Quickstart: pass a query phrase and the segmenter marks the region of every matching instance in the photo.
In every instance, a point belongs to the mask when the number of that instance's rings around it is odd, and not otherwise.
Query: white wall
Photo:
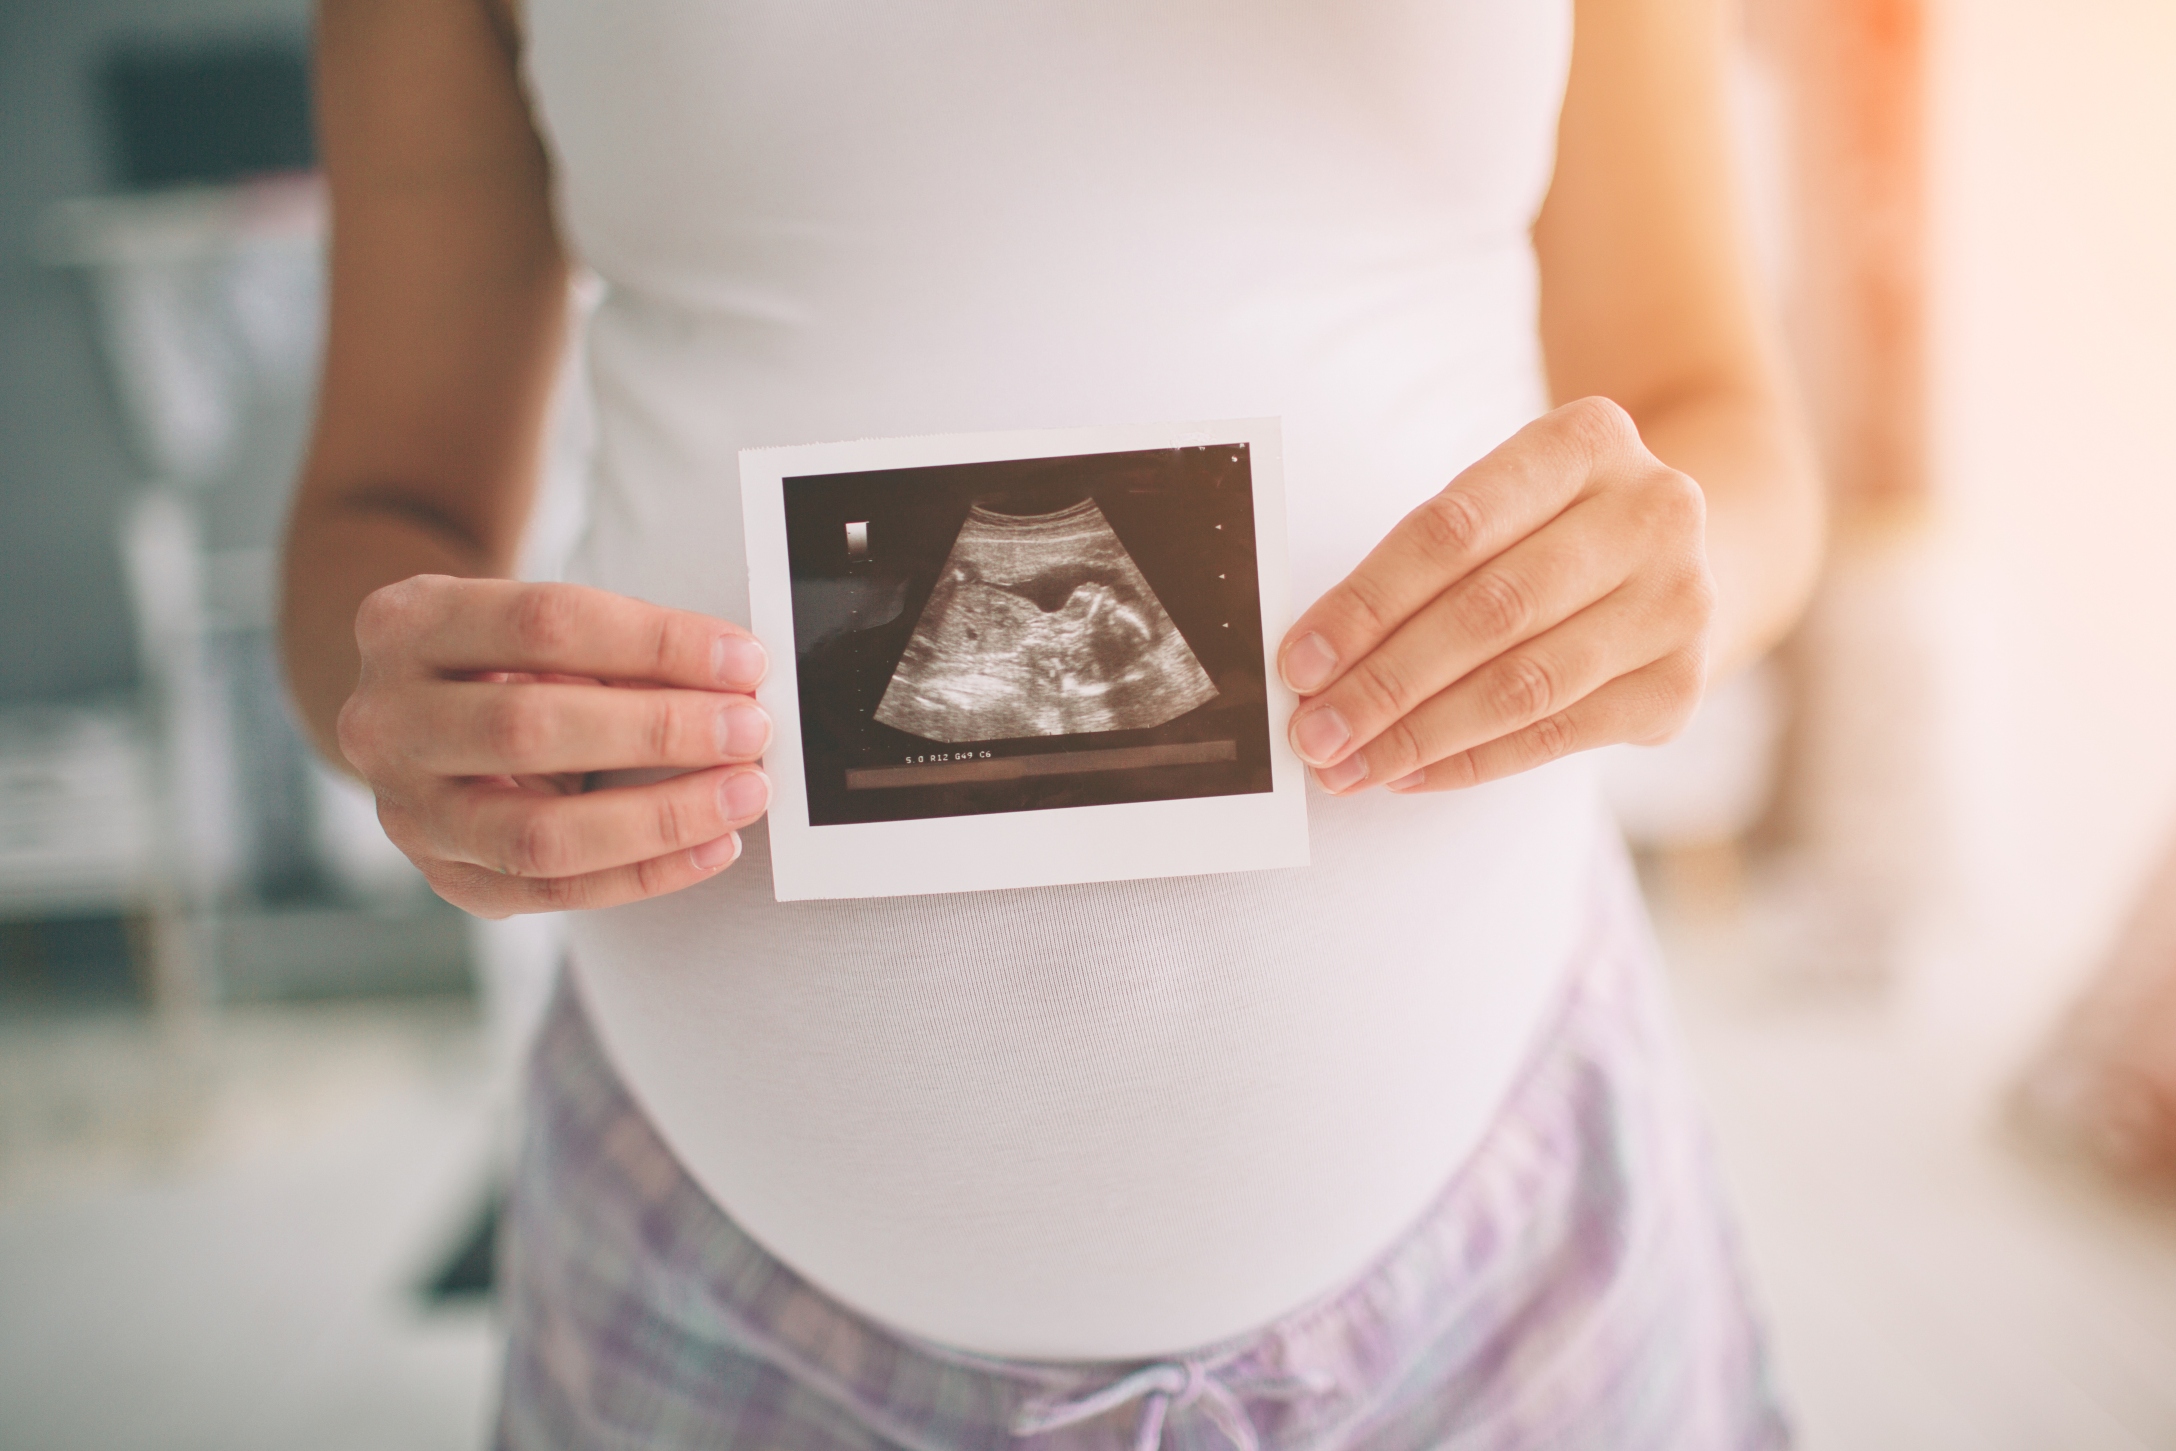
[[[2003,1036],[2024,1036],[2094,963],[2160,844],[2176,833],[2176,7],[2167,0],[1937,0],[1933,118],[1934,451],[1945,516],[1940,548],[1949,653],[1953,788],[1971,946],[1928,985],[1949,1019],[1972,1013]]]

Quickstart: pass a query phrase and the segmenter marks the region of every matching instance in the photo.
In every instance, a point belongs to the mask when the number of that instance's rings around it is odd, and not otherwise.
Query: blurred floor
[[[2015,1054],[1944,1019],[1912,1011],[1911,994],[1848,984],[1786,991],[1762,976],[1729,926],[1662,923],[1679,1015],[1735,1198],[1803,1451],[2165,1451],[2176,1446],[2176,1197],[2121,1192],[2013,1137],[2000,1110]]]
[[[494,1332],[481,1308],[427,1311],[414,1291],[467,1225],[492,1132],[489,1091],[470,1007],[430,1002],[266,1008],[232,1012],[189,1043],[161,1039],[140,1019],[113,1015],[0,1022],[0,1447],[25,1451],[300,1451],[465,1448],[481,1445],[495,1365]]]
[[[465,1229],[492,1134],[491,1086],[467,1007],[429,1004],[266,1008],[230,1015],[191,1046],[159,1041],[141,1022],[114,1015],[0,1023],[0,1447],[60,1451],[461,1448],[481,1445],[495,1373],[494,1331],[480,1309],[426,1310],[414,1292]],[[2176,1447],[2176,1203],[2132,1200],[2022,1151],[2003,1136],[1989,1102],[2002,1066],[1865,992],[1784,999],[1757,981],[1729,933],[1666,929],[1676,991],[1808,1451],[2132,1451]]]

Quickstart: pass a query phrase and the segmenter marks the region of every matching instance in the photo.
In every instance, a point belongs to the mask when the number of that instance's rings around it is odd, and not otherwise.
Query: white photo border
[[[765,763],[774,789],[768,819],[775,896],[780,901],[932,894],[1296,867],[1309,864],[1304,768],[1286,741],[1286,728],[1297,701],[1275,668],[1273,652],[1292,622],[1280,420],[1252,419],[942,435],[742,450],[739,455],[753,632],[768,652],[772,670],[756,695],[776,726]],[[783,481],[790,477],[1244,443],[1249,450],[1264,671],[1269,703],[1271,791],[1246,794],[820,826],[809,824]]]

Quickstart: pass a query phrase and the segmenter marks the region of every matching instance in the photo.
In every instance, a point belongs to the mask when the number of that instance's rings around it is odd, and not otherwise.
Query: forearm
[[[464,0],[319,0],[315,30],[317,132],[331,200],[328,330],[316,425],[288,528],[283,570],[282,645],[292,693],[310,736],[332,762],[345,766],[334,736],[339,711],[356,686],[360,656],[354,632],[358,607],[376,589],[421,574],[500,576],[511,571],[533,492],[544,425],[565,338],[567,268],[551,212],[549,160],[528,113],[503,7]]]
[[[1822,550],[1825,518],[1824,497],[1809,445],[1787,405],[1755,388],[1721,386],[1680,393],[1666,403],[1630,409],[1648,448],[1664,462],[1695,479],[1706,498],[1708,557],[1718,593],[1710,656],[1711,677],[1719,678],[1748,664],[1775,645],[1797,620],[1812,590]]]
[[[424,573],[473,577],[509,575],[513,562],[507,549],[488,547],[451,520],[393,497],[357,493],[318,500],[306,497],[290,519],[284,558],[281,641],[289,686],[307,733],[329,762],[352,773],[337,744],[335,726],[341,708],[356,685],[359,661],[354,618],[363,600],[380,587]]]
[[[1822,544],[1823,502],[1816,468],[1777,363],[1778,354],[1735,194],[1729,75],[1735,9],[1721,0],[1577,0],[1571,70],[1559,130],[1557,168],[1533,234],[1542,278],[1540,320],[1552,394],[1559,403],[1594,394],[1614,399],[1632,415],[1649,452],[1697,482],[1706,501],[1706,551],[1718,594],[1709,655],[1712,674],[1748,664],[1787,632],[1810,594]]]

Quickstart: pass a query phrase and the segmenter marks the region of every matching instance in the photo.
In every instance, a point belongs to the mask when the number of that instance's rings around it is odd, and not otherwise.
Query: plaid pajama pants
[[[900,1336],[828,1297],[749,1239],[681,1169],[606,1062],[571,986],[563,983],[532,1063],[526,1138],[509,1204],[501,1280],[510,1336],[496,1443],[507,1451],[572,1451],[577,1448],[709,1448],[713,1451],[1160,1451],[1763,1451],[1788,1444],[1700,1128],[1666,1020],[1650,935],[1626,862],[1616,854],[1598,874],[1580,958],[1499,1119],[1430,1210],[1354,1282],[1247,1335],[1182,1356],[1129,1364],[1026,1362],[974,1355]]]

